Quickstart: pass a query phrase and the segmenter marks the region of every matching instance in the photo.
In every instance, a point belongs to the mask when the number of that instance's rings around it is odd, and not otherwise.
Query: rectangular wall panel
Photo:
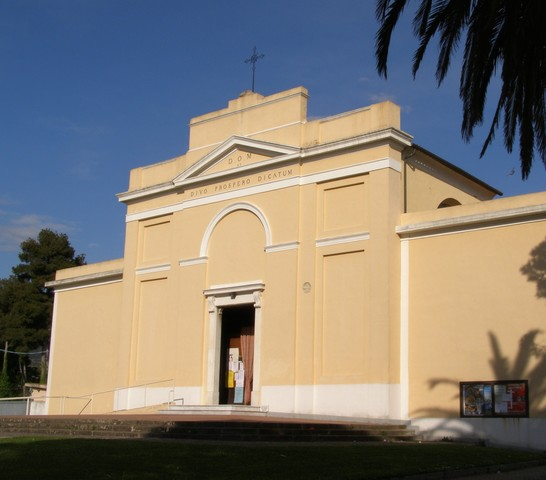
[[[142,226],[142,238],[141,263],[159,263],[169,260],[170,248],[170,221],[162,221]]]
[[[142,282],[140,286],[140,298],[138,316],[138,334],[136,376],[137,382],[146,382],[164,380],[172,377],[174,370],[174,363],[176,356],[176,326],[168,313],[167,280],[163,278]]]
[[[323,307],[322,330],[322,376],[342,376],[363,375],[365,366],[367,324],[365,312],[366,275],[364,250],[327,256],[323,257]]]

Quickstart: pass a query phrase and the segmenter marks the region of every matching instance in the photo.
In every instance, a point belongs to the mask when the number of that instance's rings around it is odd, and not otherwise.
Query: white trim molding
[[[206,257],[211,236],[217,224],[225,217],[232,212],[241,210],[243,211],[247,211],[253,214],[259,219],[263,226],[266,238],[266,247],[271,245],[271,230],[268,222],[264,214],[255,206],[249,203],[243,202],[239,202],[223,209],[214,216],[204,233],[200,249],[200,258]]]
[[[78,276],[70,278],[58,280],[55,280],[45,283],[45,287],[51,288],[56,292],[79,288],[83,288],[93,286],[103,285],[122,281],[123,277],[123,269],[117,269],[104,272]]]
[[[412,145],[413,136],[392,127],[350,138],[319,145],[303,148],[277,144],[241,137],[233,136],[176,177],[171,181],[117,194],[119,202],[127,202],[171,191],[175,191],[188,186],[240,176],[242,172],[248,174],[290,162],[302,162],[313,157],[349,149],[360,148],[372,143],[392,141],[404,147]],[[198,175],[222,159],[230,152],[239,147],[271,155],[272,159],[254,163],[244,167],[238,168],[201,176]],[[392,161],[390,165],[400,171],[400,161]]]
[[[140,267],[136,269],[136,275],[142,275],[167,271],[171,269],[171,265],[169,264],[163,264],[161,265],[157,265],[145,267]]]
[[[230,284],[214,285],[203,291],[204,295],[207,297],[216,297],[216,306],[231,306],[232,304],[225,298],[219,299],[222,297],[231,297],[235,294],[236,296],[247,295],[257,291],[262,292],[265,288],[265,284],[260,280],[257,281],[245,282]],[[249,297],[241,303],[254,303],[257,300],[253,297]]]
[[[519,222],[524,223],[543,220],[546,213],[546,204],[541,204],[489,212],[482,212],[476,214],[444,218],[436,220],[397,226],[396,233],[402,237],[415,237],[442,233],[451,229],[456,229],[461,232],[461,226],[468,230],[496,226],[496,223],[503,226],[507,223],[515,223]],[[458,207],[449,207],[449,212]]]
[[[410,245],[407,239],[401,239],[400,290],[400,408],[399,417],[404,419],[409,417],[409,311],[410,287],[409,283],[410,267]]]
[[[372,161],[366,162],[336,169],[327,170],[322,172],[301,176],[296,176],[277,181],[244,187],[237,190],[233,190],[214,194],[195,199],[188,199],[175,204],[129,214],[126,217],[126,222],[137,221],[170,214],[199,206],[207,205],[220,202],[232,200],[239,200],[244,197],[256,194],[265,193],[286,188],[301,186],[369,173],[375,171],[388,168],[400,173],[401,171],[401,163],[397,160],[390,158],[385,158]]]
[[[330,237],[316,240],[316,245],[318,248],[327,246],[344,244],[362,241],[369,240],[370,236],[369,232],[364,233],[339,236],[335,237]]]
[[[183,186],[196,181],[195,176],[199,174],[225,158],[231,153],[239,148],[264,154],[282,158],[287,155],[295,154],[299,153],[299,148],[268,142],[260,141],[238,136],[232,136],[179,175],[171,182],[176,186]],[[251,167],[255,169],[257,165],[261,165],[263,162],[256,164],[252,164],[246,167],[242,167],[235,170],[230,170],[211,175],[205,177],[224,176],[229,173],[237,173],[244,169]]]
[[[292,250],[296,250],[299,248],[300,242],[296,241],[292,242],[290,242],[282,243],[274,245],[266,246],[265,248],[265,252],[268,253],[274,253],[284,251]]]
[[[189,259],[183,259],[178,262],[180,267],[192,266],[193,265],[206,264],[208,260],[208,256],[200,256],[202,257],[198,257]]]

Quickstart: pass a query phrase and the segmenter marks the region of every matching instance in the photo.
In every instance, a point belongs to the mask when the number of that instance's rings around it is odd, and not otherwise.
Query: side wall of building
[[[47,410],[49,414],[71,414],[112,412],[113,406],[114,390],[117,386],[118,353],[120,329],[119,321],[122,301],[122,280],[117,280],[83,287],[67,287],[56,292],[51,344],[50,365],[48,383],[48,406]]]
[[[539,194],[446,209],[430,214],[404,216],[406,227],[402,242],[409,268],[406,280],[409,290],[407,314],[409,391],[408,415],[423,425],[434,425],[436,436],[472,436],[485,434],[487,428],[511,425],[523,439],[522,445],[529,441],[528,435],[532,435],[532,421],[546,418],[546,337],[544,333],[544,320],[546,316],[546,297],[544,287],[544,264],[546,256],[546,194]],[[529,380],[529,419],[460,419],[459,382]]]

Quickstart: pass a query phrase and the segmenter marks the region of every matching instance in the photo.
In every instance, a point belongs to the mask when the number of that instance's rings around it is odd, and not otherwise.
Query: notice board
[[[503,381],[460,382],[460,411],[461,417],[529,417],[529,392],[527,380],[509,380]]]

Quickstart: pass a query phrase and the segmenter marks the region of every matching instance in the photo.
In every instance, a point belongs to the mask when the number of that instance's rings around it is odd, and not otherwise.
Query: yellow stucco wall
[[[411,150],[411,137],[400,130],[400,111],[390,101],[323,119],[307,121],[307,91],[301,87],[266,97],[248,91],[224,108],[190,121],[190,149],[184,156],[131,171],[129,189],[118,197],[128,205],[124,259],[58,272],[54,287],[58,289],[49,394],[81,395],[118,388],[117,398],[94,402],[94,409],[131,408],[131,397],[141,385],[171,385],[173,395],[201,405],[217,401],[222,309],[242,304],[255,306],[256,350],[253,404],[291,413],[389,417],[458,415],[457,382],[518,373],[530,376],[537,359],[530,354],[523,372],[513,370],[521,338],[529,333],[538,349],[542,338],[532,333],[543,316],[544,300],[536,298],[533,286],[519,271],[534,247],[544,240],[543,195],[488,201],[497,191],[420,149]],[[493,369],[492,347],[499,344],[507,364]],[[439,202],[451,197],[463,205],[437,210]],[[81,360],[65,365],[85,337]],[[92,375],[88,361],[93,351],[102,355]],[[83,382],[74,372],[83,371],[90,381]],[[95,303],[105,312],[97,321]],[[533,409],[545,409],[534,400]]]
[[[52,338],[53,351],[50,360],[50,368],[48,382],[49,414],[70,414],[112,411],[113,391],[117,385],[117,370],[118,348],[120,340],[119,321],[121,311],[122,285],[120,281],[112,283],[57,292],[55,302],[54,326]],[[107,392],[95,397],[91,406],[91,393]]]
[[[405,211],[410,213],[436,210],[444,201],[448,200],[450,204],[467,204],[492,199],[495,193],[459,172],[455,172],[442,163],[436,162],[421,149],[409,150],[403,153],[404,163],[403,171],[406,177],[405,193],[406,201]]]
[[[258,218],[250,212],[242,210],[237,210],[227,215],[214,227],[208,248],[208,266],[207,285],[227,284],[261,279],[265,271],[265,254],[264,250],[265,238],[263,227]]]
[[[546,413],[546,402],[543,396],[546,374],[543,351],[546,338],[542,332],[546,310],[546,298],[537,294],[537,285],[523,270],[533,256],[534,249],[544,245],[546,238],[546,222],[543,217],[526,214],[520,198],[491,202],[488,212],[484,205],[454,207],[435,214],[436,222],[446,219],[468,220],[472,211],[483,219],[478,223],[433,230],[431,221],[427,222],[429,229],[416,233],[409,241],[410,288],[409,307],[409,345],[410,399],[409,412],[412,417],[459,416],[459,382],[529,379],[531,416],[544,417]],[[527,196],[527,200],[541,200],[541,204],[546,204],[546,194]],[[420,225],[416,215],[411,217],[413,225]],[[519,212],[518,217],[501,217]],[[535,256],[535,260],[544,261],[543,257]]]

